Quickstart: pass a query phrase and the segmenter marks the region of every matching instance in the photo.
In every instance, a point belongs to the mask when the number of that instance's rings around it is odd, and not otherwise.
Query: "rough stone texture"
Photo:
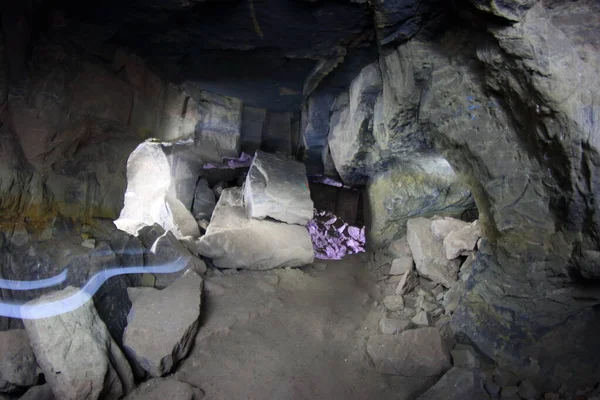
[[[263,132],[263,143],[261,147],[270,152],[279,152],[287,156],[291,155],[293,149],[292,126],[292,113],[287,112],[283,113],[273,112],[269,112],[265,129]]]
[[[204,394],[201,390],[186,383],[180,382],[174,379],[154,378],[139,385],[138,388],[129,394],[124,400],[161,400],[165,399],[178,400],[200,400],[204,398]]]
[[[196,99],[200,106],[199,112],[200,118],[195,128],[194,142],[196,151],[201,157],[207,161],[214,162],[221,162],[223,157],[238,157],[241,150],[242,105],[242,103],[239,99],[217,95],[206,92],[196,92]]]
[[[472,370],[455,367],[449,370],[436,384],[423,394],[416,399],[419,400],[459,400],[470,399],[485,400],[490,398],[484,389],[485,375],[482,371]]]
[[[449,233],[443,240],[443,248],[447,259],[454,259],[460,256],[468,256],[473,252],[478,241],[481,235],[480,227],[477,220],[471,224],[458,230]]]
[[[461,299],[465,294],[466,288],[466,282],[462,281],[457,283],[449,290],[445,294],[443,300],[443,306],[447,312],[454,312],[457,308]]]
[[[417,271],[423,276],[448,288],[452,287],[456,281],[460,263],[456,260],[447,260],[443,251],[443,244],[434,237],[431,230],[431,225],[432,221],[426,218],[410,219],[407,223],[407,239],[413,255]]]
[[[473,269],[477,271],[465,300],[453,318],[453,327],[473,340],[484,353],[514,368],[543,353],[539,340],[582,309],[600,301],[597,290],[579,285],[577,276],[594,260],[587,251],[598,248],[597,226],[600,216],[589,201],[598,197],[596,174],[599,156],[598,87],[597,41],[591,38],[600,26],[596,20],[589,20],[589,28],[579,25],[585,18],[575,3],[556,3],[557,8],[546,8],[539,1],[516,23],[490,29],[491,37],[475,45],[469,33],[447,35],[427,51],[431,68],[428,80],[431,90],[421,99],[420,120],[425,120],[439,147],[454,167],[469,181],[477,202],[485,235],[495,251],[493,256],[478,258]],[[596,13],[599,5],[588,1],[583,8]],[[546,366],[553,369],[558,363],[554,359]],[[438,52],[440,43],[446,50],[442,53]],[[414,42],[420,49],[429,46]]]
[[[411,322],[417,326],[420,327],[427,327],[431,325],[431,320],[429,312],[423,310],[419,312],[412,318]]]
[[[199,241],[199,245],[201,254],[212,259],[213,263],[220,268],[243,268],[261,270],[283,267],[293,267],[311,264],[314,260],[314,254],[310,237],[306,228],[302,226],[288,224],[267,220],[259,220],[248,218],[242,203],[242,192],[240,188],[231,188],[224,190],[215,208],[211,222],[205,234]]]
[[[424,156],[420,159],[402,164],[375,174],[367,186],[369,233],[369,244],[375,248],[384,247],[393,240],[399,238],[406,233],[406,222],[411,218],[420,216],[429,217],[440,214],[454,216],[459,216],[466,209],[472,207],[473,200],[466,185],[461,183],[449,163],[440,157],[430,157]]]
[[[192,271],[188,271],[174,283],[164,290],[158,290],[151,288],[129,288],[128,292],[132,303],[132,308],[128,318],[128,323],[123,340],[126,351],[130,357],[136,361],[138,365],[154,377],[159,377],[168,373],[180,360],[186,356],[192,344],[198,329],[203,285],[203,281],[201,277]]]
[[[36,360],[29,344],[29,340],[24,329],[14,329],[0,332],[0,392],[8,393],[35,385],[38,379]]]
[[[435,328],[421,328],[403,332],[396,335],[379,335],[371,336],[367,342],[367,351],[376,368],[381,374],[400,375],[410,377],[420,377],[440,375],[450,368],[450,358],[444,349],[439,331]]]
[[[156,240],[146,256],[146,266],[162,266],[172,263],[176,263],[182,268],[178,271],[174,271],[169,273],[156,273],[154,286],[159,289],[165,288],[182,276],[189,270],[194,272],[199,275],[205,274],[207,270],[206,264],[202,260],[195,256],[178,240],[174,236],[171,232],[166,232]]]
[[[368,177],[373,173],[372,166],[376,161],[368,159],[372,154],[369,148],[373,141],[372,135],[373,123],[373,113],[375,102],[381,90],[381,75],[377,64],[371,64],[363,69],[357,77],[353,80],[349,90],[349,100],[347,105],[341,108],[332,115],[330,123],[329,148],[337,171],[344,182],[348,184],[358,184],[365,183]]]
[[[207,181],[204,177],[197,181],[192,207],[192,214],[196,220],[201,220],[203,219],[210,220],[213,211],[216,204],[216,200],[215,195],[209,186]]]
[[[474,369],[480,367],[481,363],[474,350],[472,346],[464,345],[459,345],[457,344],[451,352],[453,366],[457,368],[461,368]]]
[[[154,244],[159,237],[163,236],[167,232],[160,225],[156,223],[152,225],[145,225],[141,227],[137,230],[135,234],[139,239],[143,245],[147,250],[151,249]]]
[[[241,150],[246,153],[252,155],[258,150],[259,150],[262,142],[262,136],[265,124],[266,114],[266,110],[262,108],[258,108],[244,105],[242,113],[241,147]]]
[[[409,293],[417,287],[419,283],[419,279],[417,274],[413,267],[404,274],[397,287],[395,291],[396,295],[404,295]]]
[[[136,148],[129,158],[127,164],[127,189],[125,196],[124,205],[119,217],[115,222],[118,228],[134,235],[142,225],[160,224],[165,230],[171,230],[178,237],[200,235],[197,224],[190,211],[193,200],[193,191],[199,172],[199,166],[176,155],[159,143],[145,142]]]
[[[313,202],[310,196],[305,166],[301,163],[276,154],[271,154],[258,151],[249,170],[244,187],[244,205],[249,218],[262,219],[268,217],[291,224],[305,225],[313,216]]]
[[[23,320],[35,356],[56,398],[61,399],[84,399],[117,398],[131,391],[134,386],[133,375],[126,358],[111,337],[106,327],[99,317],[91,301],[88,301],[83,305],[70,312],[47,318]],[[63,300],[77,293],[78,289],[69,287],[61,291],[42,296],[38,299],[28,302],[27,305],[40,307],[45,304]],[[54,307],[62,307],[60,303]]]
[[[412,251],[411,251],[407,241],[406,236],[391,242],[387,249],[388,253],[394,257],[401,258],[407,256],[412,258]]]
[[[21,396],[19,400],[55,400],[52,390],[49,384],[46,384],[38,386],[31,387],[23,396]]]
[[[413,261],[412,257],[408,256],[402,256],[404,257],[394,259],[390,268],[388,275],[401,275],[406,273],[413,268]]]
[[[451,218],[444,218],[442,219],[436,219],[432,221],[431,229],[434,236],[437,240],[443,241],[451,232],[456,231],[468,226],[468,223],[457,219]]]
[[[387,335],[396,334],[402,332],[406,330],[411,326],[411,322],[409,319],[391,318],[384,317],[380,320],[379,325],[380,330],[382,334]]]
[[[393,296],[388,296],[383,299],[383,303],[386,308],[390,311],[399,311],[404,309],[404,304],[402,296],[398,295],[391,295]]]
[[[471,0],[471,2],[479,9],[490,13],[496,16],[501,17],[510,21],[517,21],[521,20],[529,9],[535,4],[537,0]]]
[[[303,125],[302,129],[303,144],[306,150],[305,155],[304,162],[307,167],[308,173],[316,175],[324,173],[323,153],[326,151],[328,144],[329,122],[329,111],[335,98],[331,93],[323,92],[314,92],[309,98],[305,106],[302,111],[302,119]]]

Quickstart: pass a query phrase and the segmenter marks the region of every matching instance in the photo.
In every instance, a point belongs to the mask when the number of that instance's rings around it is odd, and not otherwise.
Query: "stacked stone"
[[[214,210],[212,218],[205,235],[199,241],[200,253],[212,259],[214,264],[220,268],[243,268],[257,270],[265,270],[280,267],[293,267],[311,264],[315,258],[309,233],[305,226],[313,215],[313,203],[311,199],[304,165],[279,154],[273,154],[257,151],[249,171],[243,188],[232,188],[224,190]]]

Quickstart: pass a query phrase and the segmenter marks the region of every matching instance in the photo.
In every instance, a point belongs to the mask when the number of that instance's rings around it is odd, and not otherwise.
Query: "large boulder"
[[[334,112],[330,120],[329,147],[334,164],[345,184],[364,184],[373,172],[373,166],[377,160],[371,158],[375,154],[370,150],[374,142],[373,135],[373,116],[375,103],[382,89],[382,83],[380,71],[377,62],[364,67],[358,76],[352,81],[349,91],[348,103]]]
[[[211,162],[221,162],[223,157],[238,157],[241,150],[242,104],[239,99],[219,95],[202,91],[190,90],[195,98],[200,103],[200,118],[195,128],[195,135],[194,140],[195,148],[195,152],[201,156],[204,160]]]
[[[220,268],[242,268],[258,270],[264,270],[281,267],[294,267],[311,264],[314,260],[314,254],[311,240],[308,231],[304,226],[294,225],[268,220],[260,220],[249,218],[243,206],[242,190],[238,188],[230,188],[223,191],[214,211],[210,224],[204,236],[199,239],[199,248],[201,254],[212,259],[213,263]]]
[[[467,186],[461,182],[448,162],[440,156],[423,156],[421,159],[403,163],[387,170],[377,173],[369,182],[367,187],[368,207],[369,244],[375,248],[385,247],[392,241],[401,237],[406,231],[406,221],[417,216],[430,217],[437,215],[459,216],[467,209],[473,207],[473,199]]]
[[[92,400],[103,398],[118,398],[130,392],[134,387],[133,375],[126,358],[113,340],[86,293],[72,287],[43,296],[27,303],[24,323],[30,343],[38,363],[44,373],[45,378],[57,399]],[[44,318],[49,313],[62,312],[64,308],[74,302],[84,302],[79,307],[64,313]]]
[[[244,204],[249,218],[262,219],[268,217],[291,224],[305,225],[313,216],[313,202],[310,196],[305,166],[301,163],[277,154],[273,154],[257,151],[245,182],[244,189]]]
[[[132,307],[123,339],[125,348],[129,356],[143,369],[154,377],[159,377],[168,373],[180,360],[186,356],[193,342],[198,329],[202,298],[203,280],[198,274],[188,271],[174,283],[162,291],[152,288],[129,288],[128,292],[132,303]]]
[[[194,188],[199,175],[200,167],[186,157],[182,157],[173,149],[158,143],[148,141],[139,145],[130,156],[127,163],[127,191],[125,192],[124,205],[119,217],[115,222],[118,228],[134,235],[141,226],[159,224],[166,230],[170,230],[178,237],[200,235],[199,229],[190,211],[193,203]]]
[[[204,394],[201,390],[190,385],[173,379],[158,378],[154,378],[140,384],[137,389],[129,394],[124,400],[162,400],[166,399],[175,400],[200,400],[204,398]]]
[[[0,392],[5,393],[16,391],[35,385],[38,381],[37,364],[33,353],[29,344],[29,340],[24,329],[14,329],[0,332]]]
[[[445,255],[443,247],[443,243],[435,238],[431,230],[432,220],[425,218],[416,218],[408,220],[407,225],[407,239],[412,252],[416,267],[420,275],[425,277],[448,288],[452,287],[458,279],[458,273],[460,266],[460,260],[448,260]]]
[[[485,400],[490,398],[484,388],[485,377],[485,373],[479,370],[475,370],[459,368],[452,368],[432,387],[416,399],[419,400],[459,400],[470,399]]]
[[[410,377],[428,377],[440,375],[450,368],[450,357],[444,346],[442,338],[437,329],[428,327],[405,331],[395,335],[375,335],[370,337],[367,342],[367,351],[376,368],[380,373]]]

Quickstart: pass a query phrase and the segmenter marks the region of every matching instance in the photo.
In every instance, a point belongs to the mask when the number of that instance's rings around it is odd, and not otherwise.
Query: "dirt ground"
[[[240,399],[298,400],[303,399],[411,399],[426,390],[433,382],[429,379],[421,379],[383,376],[375,371],[366,352],[366,341],[369,335],[378,333],[378,321],[385,314],[379,303],[382,297],[378,286],[366,267],[364,255],[355,255],[340,261],[328,261],[326,270],[318,271],[312,267],[261,272],[241,272],[235,275],[207,278],[201,328],[189,356],[180,363],[175,374],[176,379],[203,388],[209,400]]]

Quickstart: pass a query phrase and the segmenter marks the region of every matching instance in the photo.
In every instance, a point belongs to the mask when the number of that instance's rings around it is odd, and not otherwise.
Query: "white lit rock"
[[[262,219],[268,217],[291,224],[305,225],[313,216],[313,203],[311,199],[306,176],[306,169],[304,164],[287,158],[278,154],[273,154],[257,151],[246,179],[244,190],[244,201],[247,213],[251,218]]]
[[[223,191],[213,213],[212,218],[205,235],[201,237],[198,243],[201,254],[212,259],[213,263],[220,268],[243,268],[257,270],[266,270],[279,267],[294,267],[311,264],[314,260],[314,253],[310,236],[307,229],[303,226],[288,224],[270,220],[261,220],[249,218],[243,206],[242,192],[240,188],[230,188]]]
[[[140,227],[157,223],[166,230],[172,230],[177,237],[188,236],[200,236],[199,229],[190,211],[192,205],[195,184],[199,173],[200,165],[188,157],[184,156],[185,150],[178,151],[175,147],[180,145],[165,146],[161,144],[147,141],[138,146],[129,157],[127,164],[127,188],[124,198],[124,205],[119,217],[114,223],[118,228],[134,235]]]

